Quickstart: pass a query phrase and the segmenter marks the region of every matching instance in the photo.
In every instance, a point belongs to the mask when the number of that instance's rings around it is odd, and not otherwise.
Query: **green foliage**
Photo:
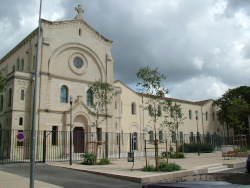
[[[95,163],[95,157],[96,159],[95,155],[87,153],[84,153],[83,155],[82,153],[80,157],[84,160],[83,161],[81,164],[86,165],[94,165]]]
[[[110,164],[110,160],[106,158],[104,158],[100,160],[97,164],[98,165],[106,165]]]
[[[150,172],[151,171],[156,171],[155,167],[152,165],[147,165],[149,166],[144,166],[142,169],[142,171]]]
[[[160,162],[159,169],[161,171],[166,172],[170,172],[177,171],[181,170],[181,166],[175,163],[168,163],[164,161],[165,162]]]
[[[172,153],[170,154],[170,158],[185,158],[184,154],[179,152],[180,153]]]
[[[239,152],[247,152],[247,148],[244,146],[239,149],[236,150]]]
[[[198,152],[198,143],[191,143],[189,144],[185,143],[184,146],[184,151],[185,153],[189,153]],[[200,152],[209,153],[213,152],[214,150],[213,146],[210,144],[199,144],[199,150]],[[182,146],[181,147],[180,145],[179,150],[182,151]]]
[[[146,107],[143,108],[148,111],[151,117],[150,123],[151,121],[153,125],[152,127],[154,130],[155,138],[153,139],[157,139],[156,137],[158,130],[156,125],[158,122],[159,117],[163,115],[162,110],[167,114],[169,109],[169,104],[171,104],[171,100],[163,100],[163,94],[167,94],[169,92],[168,91],[164,86],[162,82],[167,78],[164,74],[159,73],[157,68],[155,69],[150,69],[147,65],[147,67],[140,68],[138,72],[136,74],[139,81],[137,84],[138,92],[143,93],[148,95],[148,98],[145,103]]]
[[[6,85],[6,80],[0,73],[0,91],[1,93]]]
[[[243,131],[247,131],[244,129],[247,128],[247,127],[246,123],[248,115],[250,111],[249,109],[250,99],[250,87],[248,86],[243,86],[233,89],[229,89],[222,97],[216,100],[215,99],[213,104],[219,107],[220,108],[217,114],[218,119],[221,124],[226,123],[229,127],[233,128],[235,132],[240,133]]]
[[[108,109],[107,108],[108,105],[112,103],[113,99],[113,97],[117,94],[114,92],[114,88],[109,84],[105,82],[102,82],[99,80],[94,82],[89,86],[89,91],[93,92],[91,96],[90,94],[88,100],[92,101],[92,105],[90,107],[92,110],[93,111],[89,113],[91,114],[95,117],[95,121],[93,124],[93,126],[99,127],[97,126],[102,123],[108,117],[106,113]]]
[[[162,152],[161,155],[163,158],[167,158],[167,153],[169,157],[171,154],[171,152],[166,153],[168,152]]]

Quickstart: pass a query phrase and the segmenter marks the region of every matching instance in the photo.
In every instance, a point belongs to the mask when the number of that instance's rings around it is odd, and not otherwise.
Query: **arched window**
[[[136,103],[134,101],[131,106],[131,111],[132,115],[136,115]]]
[[[93,91],[89,89],[87,92],[87,106],[92,106],[93,104]]]
[[[172,119],[174,116],[174,110],[172,106],[170,110],[171,115]]]
[[[82,32],[80,28],[79,30],[79,35],[80,37]]]
[[[68,90],[66,86],[64,84],[61,88],[60,97],[60,102],[63,103],[67,103],[68,101]]]
[[[1,95],[0,100],[0,111],[4,110],[3,109],[3,95]]]
[[[18,57],[16,64],[16,70],[19,71],[19,69],[20,61]]]
[[[189,110],[189,119],[192,119],[192,112],[193,111]]]
[[[19,126],[23,126],[23,117],[20,117],[19,120]]]
[[[11,107],[12,93],[12,91],[10,87],[9,92],[8,105],[10,107]]]
[[[208,121],[208,112],[206,112],[205,115],[206,121]]]
[[[20,95],[20,100],[22,100],[23,102],[24,98],[24,90],[21,90]]]
[[[20,66],[20,70],[23,71],[24,69],[24,59],[22,59],[21,62]]]

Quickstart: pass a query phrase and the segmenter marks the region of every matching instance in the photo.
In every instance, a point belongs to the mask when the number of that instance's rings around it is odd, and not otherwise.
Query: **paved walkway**
[[[201,174],[207,174],[210,168],[214,166],[221,166],[233,168],[237,168],[245,166],[246,161],[246,157],[242,158],[237,157],[236,159],[234,158],[228,160],[223,158],[221,152],[202,154],[199,156],[196,154],[185,154],[186,158],[182,159],[169,159],[169,163],[174,162],[178,164],[182,167],[182,171],[170,172],[172,173],[156,172],[144,172],[140,170],[145,164],[145,157],[135,158],[133,169],[131,172],[131,170],[133,163],[127,161],[127,159],[111,159],[111,165],[95,165],[89,166],[85,165],[81,165],[80,162],[75,162],[70,166],[68,162],[52,163],[47,163],[47,165],[51,165],[66,168],[78,170],[102,175],[107,176],[119,178],[141,183],[148,183],[162,181],[173,181],[179,178]],[[29,187],[29,178],[26,178],[8,173],[0,171],[0,188],[23,187]],[[60,186],[53,185],[39,181],[35,181],[35,188],[59,188]],[[154,158],[150,158],[149,164],[154,164]]]
[[[76,162],[71,165],[67,162],[68,163],[46,163],[49,165],[79,170],[92,173],[99,174],[107,176],[119,178],[141,183],[158,182],[156,181],[173,180],[185,176],[190,176],[198,174],[205,174],[209,172],[209,168],[223,166],[226,168],[235,168],[244,167],[246,163],[246,157],[242,158],[237,157],[237,158],[224,159],[221,152],[217,152],[213,153],[206,153],[199,156],[197,154],[186,154],[184,159],[169,159],[169,163],[174,162],[178,164],[182,167],[182,171],[170,172],[172,173],[158,172],[146,172],[140,171],[145,165],[145,157],[135,158],[134,166],[132,172],[131,170],[133,163],[129,162],[125,159],[111,159],[112,164],[108,165],[81,165],[80,162]],[[151,158],[149,163],[154,165],[154,158]]]

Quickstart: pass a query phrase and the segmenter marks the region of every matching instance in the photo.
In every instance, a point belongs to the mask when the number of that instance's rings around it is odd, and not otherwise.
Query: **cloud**
[[[201,99],[214,98],[230,88],[249,84],[250,77],[249,73],[250,55],[250,0],[244,0],[157,0],[153,1],[149,0],[129,0],[125,1],[117,0],[86,0],[83,2],[80,0],[52,0],[43,2],[42,17],[49,20],[56,20],[73,19],[77,13],[74,9],[79,3],[85,11],[83,15],[85,21],[106,38],[113,40],[112,54],[114,59],[114,80],[118,79],[130,86],[134,88],[137,82],[136,73],[140,67],[150,66],[152,68],[158,68],[159,71],[167,76],[166,82],[170,89],[170,95],[175,98],[189,98],[203,100]],[[29,0],[17,1],[11,0],[2,2],[0,9],[0,40],[3,41],[0,50],[1,57],[6,53],[37,26],[39,5],[38,2]],[[209,81],[204,88],[196,87],[202,84],[200,80],[204,82]]]

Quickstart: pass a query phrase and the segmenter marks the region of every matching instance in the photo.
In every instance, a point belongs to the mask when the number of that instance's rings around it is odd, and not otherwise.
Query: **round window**
[[[83,66],[83,62],[81,58],[77,57],[75,57],[73,61],[75,67],[79,69]]]

